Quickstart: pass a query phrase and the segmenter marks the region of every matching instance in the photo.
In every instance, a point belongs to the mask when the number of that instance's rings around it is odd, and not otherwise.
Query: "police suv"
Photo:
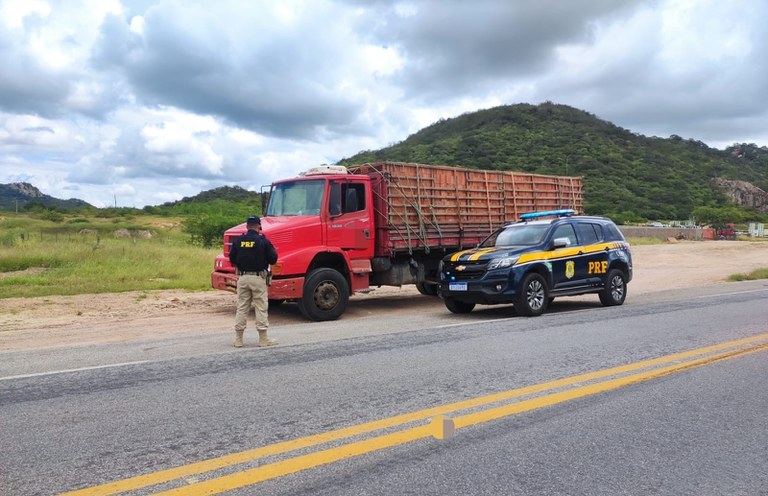
[[[439,292],[447,308],[454,313],[468,313],[478,304],[513,304],[519,315],[540,316],[555,297],[597,293],[603,306],[622,305],[627,295],[627,285],[632,279],[632,259],[629,245],[615,224],[608,218],[576,215],[572,209],[523,214],[520,221],[507,225],[493,233],[476,248],[457,252],[446,256],[440,263]]]

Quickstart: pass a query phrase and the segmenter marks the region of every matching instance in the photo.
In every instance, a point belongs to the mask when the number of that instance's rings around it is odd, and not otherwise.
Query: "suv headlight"
[[[487,270],[491,270],[510,267],[516,263],[519,257],[515,256],[516,257],[512,257],[496,258],[491,260],[487,266]]]

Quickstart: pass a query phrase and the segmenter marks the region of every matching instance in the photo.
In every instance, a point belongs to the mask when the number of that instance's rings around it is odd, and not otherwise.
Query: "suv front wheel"
[[[620,269],[611,269],[608,274],[605,287],[599,294],[600,301],[605,306],[616,306],[624,304],[627,294],[627,287],[625,275]]]
[[[539,274],[533,272],[526,275],[520,287],[520,290],[514,303],[515,308],[519,314],[527,316],[538,316],[544,313],[548,305],[549,301],[548,291],[545,279]]]
[[[474,303],[470,303],[459,301],[449,297],[444,298],[444,303],[447,309],[453,313],[458,314],[465,314],[470,312],[474,309],[475,305]]]

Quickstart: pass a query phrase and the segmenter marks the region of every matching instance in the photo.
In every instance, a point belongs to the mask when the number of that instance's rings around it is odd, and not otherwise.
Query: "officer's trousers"
[[[265,278],[255,274],[244,274],[239,277],[237,284],[237,295],[238,299],[235,323],[235,331],[246,330],[248,314],[252,305],[255,309],[256,330],[267,330],[268,326],[268,292]]]

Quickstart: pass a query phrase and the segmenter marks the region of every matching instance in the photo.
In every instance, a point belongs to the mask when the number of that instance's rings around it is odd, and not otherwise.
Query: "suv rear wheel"
[[[520,291],[514,303],[515,308],[519,314],[527,316],[538,316],[544,313],[548,305],[549,301],[548,291],[545,280],[541,275],[532,272],[525,276],[520,287]]]

